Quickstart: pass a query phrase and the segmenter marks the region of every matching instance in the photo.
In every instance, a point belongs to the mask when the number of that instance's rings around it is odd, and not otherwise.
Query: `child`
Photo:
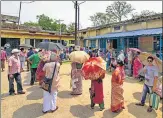
[[[105,76],[105,74],[104,74],[97,80],[91,80],[91,88],[89,88],[90,94],[91,104],[91,108],[94,109],[95,104],[99,104],[100,110],[101,112],[104,108],[104,102],[103,97],[104,99],[103,90],[103,81],[102,80]]]

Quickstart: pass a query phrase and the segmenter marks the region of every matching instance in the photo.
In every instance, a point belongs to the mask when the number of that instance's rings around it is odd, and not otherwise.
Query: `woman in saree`
[[[82,84],[83,76],[81,68],[82,68],[82,64],[80,64],[76,62],[72,62],[71,67],[72,67],[71,74],[71,84],[72,90],[71,95],[81,95],[82,93]]]
[[[124,103],[123,90],[124,92],[123,88],[123,84],[125,76],[124,68],[123,64],[124,66],[124,62],[122,60],[118,60],[117,62],[117,66],[112,75],[111,86],[111,111],[114,112],[120,112],[123,108],[124,110]]]
[[[41,85],[45,76],[45,72],[42,70],[44,66],[49,60],[50,53],[46,51],[42,51],[41,53],[40,51],[40,56],[41,60],[39,64],[38,65],[36,72],[36,79],[39,83],[39,85]]]
[[[72,62],[71,65],[72,69],[71,70],[71,79],[70,86],[72,89],[71,95],[81,95],[82,93],[82,82],[83,78],[82,67],[83,64],[78,63],[76,62]],[[80,51],[80,46],[75,46],[75,51]]]
[[[59,74],[60,66],[59,62],[56,62],[56,56],[57,58],[56,54],[57,55],[56,53],[51,53],[50,60],[50,61],[45,64],[43,68],[43,70],[45,73],[45,79],[54,79],[51,82],[51,86],[49,90],[50,91],[47,91],[43,90],[43,113],[46,113],[50,111],[50,112],[54,112],[58,109],[57,102],[57,96],[59,84],[59,79],[60,81]]]
[[[139,76],[139,70],[143,68],[143,65],[138,57],[138,55],[141,53],[138,52],[135,57],[134,61],[133,62],[133,76],[134,78],[138,78]]]
[[[91,108],[94,109],[95,104],[99,104],[100,110],[101,112],[104,108],[104,100],[103,87],[103,83],[102,79],[105,78],[105,74],[103,74],[99,79],[95,80],[91,80],[91,88],[89,89],[90,93],[91,104]]]

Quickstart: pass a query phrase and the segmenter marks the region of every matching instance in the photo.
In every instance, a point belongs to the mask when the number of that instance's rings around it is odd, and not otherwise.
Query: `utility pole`
[[[74,1],[76,2],[73,1],[75,7],[75,45],[79,45],[79,36],[78,32],[80,28],[80,18],[79,20],[80,16],[80,6],[79,8],[80,4],[81,4],[85,2],[86,1],[79,3],[77,2],[79,1]],[[77,35],[78,35],[78,36],[77,37]]]
[[[77,34],[77,16],[78,14],[77,11],[78,13],[77,9],[78,5],[78,1],[75,1],[75,45],[78,45]]]
[[[19,30],[20,22],[20,17],[21,13],[22,1],[20,1],[19,12],[18,24],[18,28]]]
[[[31,3],[35,1],[25,2],[20,1],[19,9],[19,13],[18,24],[18,30],[20,27],[20,21],[21,13],[22,3]]]
[[[61,39],[62,31],[61,22],[65,20],[58,19],[60,20],[55,21],[58,22],[59,22],[60,29],[59,30],[60,40],[61,45],[62,43]]]

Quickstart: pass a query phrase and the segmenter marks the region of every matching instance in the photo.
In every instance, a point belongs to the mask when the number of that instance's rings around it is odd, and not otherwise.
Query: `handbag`
[[[51,80],[50,78],[47,78],[45,77],[41,86],[42,89],[49,92],[50,94],[51,90],[51,87],[54,76],[56,68],[56,65],[58,64],[55,64],[52,76]]]
[[[153,109],[157,110],[159,105],[160,100],[160,96],[159,96],[154,92],[150,94],[149,101],[149,105],[152,106]]]

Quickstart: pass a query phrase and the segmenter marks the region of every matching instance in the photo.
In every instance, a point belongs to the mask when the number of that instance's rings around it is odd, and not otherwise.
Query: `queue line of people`
[[[50,111],[53,112],[57,110],[58,109],[57,102],[57,96],[59,84],[59,76],[60,64],[58,58],[59,55],[53,52],[50,52],[50,56],[48,60],[42,61],[44,60],[39,60],[38,52],[36,49],[36,52],[30,56],[27,60],[31,65],[31,69],[35,70],[30,73],[35,75],[37,72],[37,76],[31,78],[31,83],[29,84],[33,85],[35,78],[40,82],[40,85],[45,84],[44,81],[45,78],[49,78],[49,79],[53,77],[52,86],[51,84],[50,92],[44,90],[43,99],[43,113],[46,113]],[[111,111],[114,112],[120,112],[123,108],[124,110],[123,84],[125,76],[124,67],[124,58],[118,58],[117,61],[117,65],[113,67],[115,68],[115,69],[112,74],[111,85],[112,85],[111,90]],[[17,91],[18,94],[25,94],[25,93],[22,86],[21,79],[21,66],[19,56],[20,51],[16,49],[12,49],[12,55],[8,60],[9,72],[8,76],[9,82],[9,91],[10,95],[15,94],[16,94],[14,88],[13,83],[15,78],[17,85],[18,90]],[[152,64],[154,59],[153,57],[148,57],[147,59],[149,63],[149,65],[145,66],[144,71],[146,80],[144,86],[142,98],[142,102],[135,105],[144,106],[145,101],[147,93],[150,93],[150,91],[155,91],[156,89],[156,85],[158,77],[158,72],[154,65]],[[91,81],[90,95],[91,101],[91,108],[93,109],[95,105],[95,104],[99,104],[101,112],[104,108],[104,103],[103,82],[102,79],[106,77],[103,75],[97,80],[95,80]],[[82,84],[83,76],[81,70],[82,64],[74,63],[73,61],[72,65],[71,76],[71,81],[72,91],[71,95],[81,95],[82,93]],[[154,69],[154,73],[152,75],[148,72],[152,70],[150,69]],[[39,72],[43,70],[43,74],[40,80],[40,76]],[[148,112],[152,112],[152,107],[150,106],[149,105]],[[99,56],[95,54],[96,55],[91,54],[91,58],[93,56]],[[45,62],[42,65],[41,61]],[[36,71],[36,66],[39,67]],[[54,72],[54,76],[52,76],[53,74]]]

